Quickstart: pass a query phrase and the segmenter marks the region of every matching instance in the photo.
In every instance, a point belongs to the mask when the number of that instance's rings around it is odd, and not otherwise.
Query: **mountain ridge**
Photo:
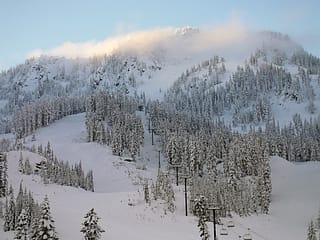
[[[234,33],[226,33],[222,30],[211,31],[187,26],[182,28],[164,30],[153,33],[136,35],[137,40],[134,40],[135,35],[129,35],[133,43],[138,43],[141,36],[147,35],[147,51],[137,51],[145,47],[128,48],[120,49],[111,54],[86,58],[73,58],[50,56],[32,57],[25,62],[0,74],[0,104],[0,109],[3,120],[7,119],[13,112],[15,108],[42,98],[70,96],[86,96],[97,90],[106,89],[113,92],[128,94],[132,96],[138,96],[142,94],[151,99],[163,99],[164,94],[176,83],[182,75],[195,69],[218,56],[223,60],[223,75],[214,88],[220,87],[231,79],[238,70],[249,64],[253,71],[257,72],[265,65],[272,65],[285,70],[294,79],[299,78],[299,71],[315,82],[320,71],[320,60],[304,51],[303,47],[293,41],[285,34],[273,32],[249,32],[240,28],[236,28]],[[217,81],[205,76],[209,73],[193,72],[193,77],[200,81]],[[220,33],[227,35],[221,35],[220,40],[214,39]],[[235,28],[229,27],[230,31]],[[164,36],[158,37],[159,34]]]

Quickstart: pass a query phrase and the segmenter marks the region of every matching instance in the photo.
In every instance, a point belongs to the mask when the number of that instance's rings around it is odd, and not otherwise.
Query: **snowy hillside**
[[[61,239],[77,239],[81,238],[80,228],[84,215],[90,208],[94,207],[100,218],[100,224],[106,232],[102,234],[102,239],[117,239],[121,238],[140,239],[198,239],[199,234],[196,226],[197,222],[194,216],[184,217],[183,187],[175,187],[177,211],[173,214],[166,211],[162,203],[158,201],[152,201],[150,206],[144,203],[142,185],[136,185],[138,178],[154,178],[156,173],[155,169],[157,164],[147,163],[147,170],[136,169],[135,163],[125,162],[118,157],[112,155],[109,148],[103,147],[95,143],[85,143],[84,138],[84,115],[80,114],[63,119],[46,128],[39,130],[36,134],[37,141],[33,142],[28,138],[26,145],[39,144],[46,145],[49,140],[56,154],[65,161],[74,162],[82,161],[84,169],[93,169],[96,192],[89,192],[76,188],[59,186],[54,184],[44,185],[39,176],[29,175],[22,175],[18,170],[19,151],[8,152],[8,167],[9,183],[13,185],[15,193],[18,191],[20,182],[33,192],[35,199],[41,202],[46,194],[49,197],[53,216],[58,234]],[[272,183],[273,187],[270,215],[253,215],[245,218],[234,215],[233,220],[235,228],[228,228],[228,236],[219,236],[219,239],[237,239],[239,235],[243,236],[249,227],[252,238],[258,240],[273,239],[296,240],[305,238],[307,226],[311,219],[315,219],[319,205],[320,191],[316,190],[320,178],[318,173],[320,169],[320,164],[316,162],[297,164],[290,163],[283,159],[274,156],[271,160]],[[145,148],[145,154],[153,155],[150,161],[157,161],[157,149],[146,142]],[[41,159],[39,155],[22,150],[23,157],[31,160],[32,166]],[[5,232],[0,228],[0,240],[12,239],[12,232]],[[222,218],[222,222],[227,223],[231,218]],[[210,232],[212,232],[212,224],[208,223]],[[151,135],[147,133],[146,138],[150,140]],[[222,227],[218,226],[218,235]]]

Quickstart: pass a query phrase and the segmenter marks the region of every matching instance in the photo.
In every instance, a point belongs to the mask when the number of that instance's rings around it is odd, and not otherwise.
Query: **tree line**
[[[38,128],[45,127],[57,120],[58,120],[68,115],[76,114],[85,111],[85,101],[83,97],[56,97],[58,98],[41,99],[29,104],[25,104],[24,106],[17,108],[14,112],[12,121],[13,123],[14,133],[17,139],[22,139],[27,136],[33,134]]]
[[[19,161],[19,171],[24,174],[28,175],[33,174],[38,174],[41,178],[44,184],[52,183],[56,183],[56,184],[82,188],[83,189],[89,191],[94,191],[94,181],[93,172],[94,171],[90,170],[86,173],[84,172],[81,161],[77,164],[70,165],[68,161],[64,161],[60,160],[56,157],[52,148],[49,141],[44,148],[40,144],[38,147],[32,146],[29,150],[32,152],[37,153],[42,157],[40,161],[36,163],[34,167],[31,166],[29,158],[24,158],[21,152],[20,154]]]
[[[86,107],[86,125],[88,140],[90,142],[97,142],[111,146],[113,153],[120,156],[125,155],[129,155],[135,159],[140,155],[140,147],[143,142],[144,136],[144,131],[141,119],[136,116],[136,112],[138,109],[138,102],[133,98],[129,97],[126,95],[113,95],[106,91],[100,92],[93,95],[88,99]]]

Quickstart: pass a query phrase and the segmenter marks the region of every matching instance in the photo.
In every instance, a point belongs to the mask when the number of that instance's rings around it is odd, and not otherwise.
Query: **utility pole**
[[[152,135],[152,145],[154,145],[154,129],[152,127],[151,131]]]
[[[181,177],[184,178],[184,184],[185,200],[185,216],[188,216],[188,206],[187,191],[187,179],[190,178],[190,174],[188,173],[186,169],[185,168]]]
[[[148,121],[148,130],[150,134],[151,128],[151,118],[149,116]]]
[[[185,216],[188,216],[188,206],[187,191],[187,178],[189,178],[189,176],[185,175],[184,177],[183,175],[185,188],[184,190],[185,192]]]
[[[179,167],[178,166],[174,167],[176,168],[176,186],[178,186],[178,177],[179,179],[178,174]]]
[[[184,180],[185,184],[185,214],[187,217],[188,213],[187,198],[187,177],[184,178],[185,182]]]
[[[214,238],[212,239],[217,240],[216,227],[216,210],[219,210],[219,208],[215,207],[209,207],[208,210],[212,210],[213,216],[213,223],[214,237]]]

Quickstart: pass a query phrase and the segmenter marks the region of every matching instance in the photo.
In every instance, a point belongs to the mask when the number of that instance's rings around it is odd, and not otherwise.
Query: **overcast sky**
[[[48,50],[56,48],[67,42],[84,43],[92,41],[97,42],[131,32],[152,30],[161,28],[190,26],[204,28],[212,28],[223,25],[230,21],[236,22],[251,30],[270,30],[288,34],[291,38],[300,43],[309,51],[315,55],[320,56],[320,0],[306,0],[302,1],[290,0],[233,0],[195,0],[164,0],[158,1],[144,0],[8,0],[0,0],[0,70],[23,62],[35,50]]]

